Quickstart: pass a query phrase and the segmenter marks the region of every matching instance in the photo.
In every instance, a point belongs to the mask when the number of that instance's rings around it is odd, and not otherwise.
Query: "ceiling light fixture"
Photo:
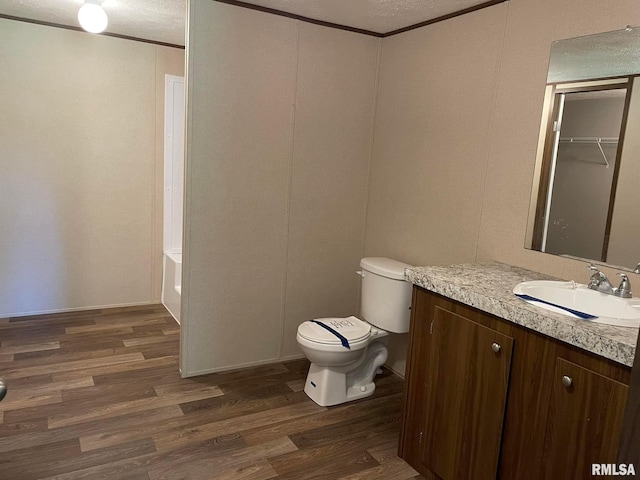
[[[106,13],[102,7],[103,0],[85,0],[85,3],[80,8],[78,12],[78,20],[82,28],[88,32],[93,33],[101,33],[106,29],[108,22],[108,18]]]

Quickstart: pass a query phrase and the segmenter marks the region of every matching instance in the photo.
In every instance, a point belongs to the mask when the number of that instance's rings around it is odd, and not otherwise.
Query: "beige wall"
[[[323,316],[349,316],[357,311],[360,277],[355,275],[362,253],[373,117],[374,95],[379,41],[365,36],[304,23],[299,23],[297,81],[291,186],[284,323],[282,353],[284,357],[300,354],[296,339],[297,328],[302,321]]]
[[[623,28],[640,23],[640,11],[633,0],[618,1],[574,0],[509,0],[508,15],[495,109],[493,133],[488,165],[477,261],[496,260],[564,278],[585,281],[588,277],[584,262],[553,256],[523,249],[529,198],[534,167],[550,45],[555,40]],[[610,277],[615,270],[604,269]]]
[[[362,249],[378,40],[206,0],[189,1],[187,154],[186,167],[185,240],[183,262],[182,348],[181,369],[184,376],[300,355],[295,342],[296,325],[311,317],[352,313],[356,308],[357,284],[355,274]]]
[[[388,256],[414,264],[443,264],[495,260],[566,278],[586,280],[585,263],[523,249],[550,47],[553,40],[622,28],[640,23],[640,11],[634,1],[558,0],[511,0],[505,3],[409,32],[384,39],[377,110],[371,186],[366,237],[366,255]],[[389,363],[397,371],[404,372],[405,341],[400,337],[392,339]]]
[[[472,261],[475,257],[480,218],[483,183],[489,147],[502,34],[507,6],[503,4],[385,39],[383,43],[377,106],[365,252],[367,256],[388,256],[415,265]]]
[[[0,135],[1,193],[0,222],[3,226],[0,236],[0,316],[91,307],[143,303],[159,300],[161,269],[157,238],[161,233],[162,200],[158,196],[156,173],[161,172],[162,150],[157,144],[157,88],[164,88],[159,77],[180,69],[184,51],[148,44],[0,19]]]
[[[366,238],[366,256],[386,256],[415,265],[425,265],[473,262],[475,258],[481,217],[482,199],[491,132],[499,62],[507,4],[500,5],[385,39],[382,50]],[[406,338],[391,336],[389,363],[397,372],[404,372]]]
[[[379,41],[204,0],[190,1],[189,96],[185,267],[183,315],[188,318],[183,331],[182,372],[186,375],[276,359],[297,354],[293,336],[298,322],[314,316],[349,314],[358,287],[351,274],[361,254],[387,256],[418,265],[497,260],[565,278],[586,279],[584,263],[523,249],[550,45],[553,40],[620,28],[640,21],[634,1],[514,0]],[[390,367],[404,372],[405,338],[391,338]],[[374,132],[370,167],[368,157],[367,117],[375,109]],[[370,100],[374,90],[376,50],[380,46],[376,103]],[[363,211],[366,219],[363,252],[361,224]]]

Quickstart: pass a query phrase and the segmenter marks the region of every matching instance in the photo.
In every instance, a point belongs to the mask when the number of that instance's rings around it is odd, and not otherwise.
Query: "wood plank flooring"
[[[373,397],[326,409],[315,404],[302,391],[308,367],[306,359],[185,379],[181,379],[178,372],[179,327],[161,305],[132,308],[109,309],[49,315],[0,319],[0,376],[7,380],[10,392],[0,406],[0,480],[54,479],[165,480],[361,479],[384,480],[423,479],[396,455],[403,389],[403,380],[385,370],[376,380],[377,389]]]

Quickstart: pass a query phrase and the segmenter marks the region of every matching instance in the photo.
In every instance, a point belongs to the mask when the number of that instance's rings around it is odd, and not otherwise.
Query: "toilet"
[[[405,333],[409,331],[412,285],[405,280],[404,269],[412,266],[389,258],[374,257],[362,259],[360,263],[362,270],[357,272],[361,277],[362,284],[360,318],[353,316],[341,318],[321,318],[303,322],[297,329],[297,342],[304,354],[311,363],[304,390],[309,397],[320,406],[331,406],[370,396],[375,392],[374,378],[380,367],[386,362],[388,354],[385,339],[390,333]]]

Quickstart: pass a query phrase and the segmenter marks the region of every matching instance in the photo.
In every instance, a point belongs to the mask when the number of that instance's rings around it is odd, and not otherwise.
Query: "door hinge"
[[[433,320],[430,325],[430,334],[433,334],[433,329],[434,325]]]
[[[422,444],[423,438],[423,431],[421,430],[419,434],[419,444]]]

